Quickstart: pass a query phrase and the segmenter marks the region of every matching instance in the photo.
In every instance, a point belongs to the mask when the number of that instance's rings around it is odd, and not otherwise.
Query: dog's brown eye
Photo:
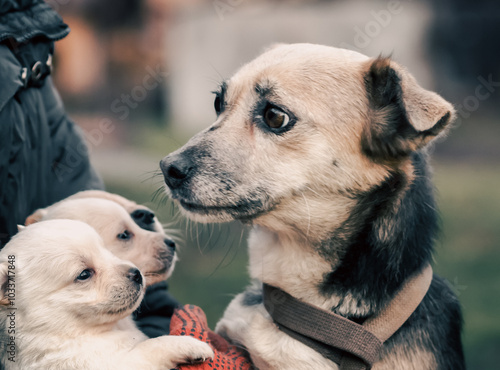
[[[132,234],[127,230],[125,230],[125,231],[117,235],[117,238],[123,240],[129,240],[132,236]]]
[[[270,106],[266,110],[264,114],[264,120],[267,125],[271,128],[276,129],[285,127],[290,121],[289,116],[284,112],[278,108]]]
[[[90,279],[93,275],[94,274],[94,270],[90,269],[86,269],[82,271],[76,279],[76,280],[83,281]]]
[[[218,95],[216,95],[214,102],[214,107],[217,114],[217,115],[221,113],[222,109],[222,100],[220,96]]]

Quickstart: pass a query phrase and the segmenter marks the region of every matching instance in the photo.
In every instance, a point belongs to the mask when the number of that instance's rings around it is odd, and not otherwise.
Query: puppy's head
[[[411,153],[423,147],[445,128],[454,115],[452,106],[436,94],[422,89],[404,69],[389,59],[372,59],[351,51],[311,44],[277,45],[243,67],[229,80],[222,83],[214,101],[217,119],[211,126],[191,139],[185,146],[164,158],[160,164],[170,194],[189,217],[204,223],[237,219],[263,225],[277,231],[285,229],[320,235],[333,227],[327,221],[346,218],[355,196],[382,182],[394,171],[411,171],[408,166]]]
[[[147,206],[140,205],[133,201],[119,195],[99,190],[87,190],[76,193],[65,199],[62,201],[77,199],[86,199],[93,198],[110,200],[116,203],[125,209],[140,227],[146,230],[159,232],[164,234],[164,230],[154,213]],[[27,218],[26,223],[27,225],[39,221],[43,218],[45,211],[44,209],[39,209]]]
[[[52,220],[37,223],[22,230],[8,243],[0,253],[0,272],[1,296],[0,305],[8,311],[16,306],[17,323],[21,326],[18,330],[42,330],[52,332],[60,330],[70,333],[80,332],[95,327],[114,323],[132,313],[141,302],[144,292],[143,278],[139,270],[131,263],[118,258],[104,248],[103,242],[95,230],[83,222],[68,220]]]
[[[93,227],[103,239],[106,247],[119,258],[131,261],[139,268],[146,278],[147,286],[168,278],[173,270],[176,259],[175,244],[171,239],[167,237],[157,221],[153,213],[147,208],[138,206],[134,203],[125,200],[118,204],[113,197],[96,197],[100,192],[93,191],[88,194],[80,193],[57,203],[47,208],[38,210],[26,220],[28,225],[36,220],[69,219],[82,221]],[[92,195],[87,197],[82,195]]]

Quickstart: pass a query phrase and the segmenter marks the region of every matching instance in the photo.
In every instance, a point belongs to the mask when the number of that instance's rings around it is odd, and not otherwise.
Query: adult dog
[[[263,304],[262,283],[276,287],[301,301],[360,323],[377,316],[393,301],[408,280],[424,271],[431,258],[437,222],[426,157],[426,146],[449,127],[455,115],[452,105],[436,94],[423,89],[405,69],[388,58],[370,58],[352,51],[310,44],[276,45],[242,68],[216,92],[215,105],[217,120],[208,128],[194,137],[182,148],[164,158],[160,164],[169,193],[188,217],[201,222],[219,222],[239,220],[252,225],[249,241],[250,271],[254,284],[232,301],[216,330],[248,350],[255,365],[262,369],[335,369],[338,365],[315,350],[280,330]],[[463,369],[464,365],[460,335],[462,315],[456,298],[442,278],[434,276],[425,297],[401,328],[387,340],[373,369]]]

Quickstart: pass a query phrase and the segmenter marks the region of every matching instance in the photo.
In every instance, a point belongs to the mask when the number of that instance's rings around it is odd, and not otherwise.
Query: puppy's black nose
[[[160,166],[164,176],[165,181],[169,188],[174,189],[180,187],[189,176],[193,168],[191,161],[185,156],[178,155],[169,155],[160,162]]]
[[[136,268],[130,268],[127,274],[127,276],[129,279],[130,280],[138,285],[142,285],[143,280],[142,275],[138,269]]]
[[[149,210],[145,209],[139,209],[134,211],[130,214],[133,219],[137,225],[143,229],[151,231],[154,231],[154,226],[153,228],[155,214]]]
[[[176,247],[176,245],[174,241],[170,239],[166,238],[165,240],[164,238],[164,242],[167,247],[173,251],[175,251]]]

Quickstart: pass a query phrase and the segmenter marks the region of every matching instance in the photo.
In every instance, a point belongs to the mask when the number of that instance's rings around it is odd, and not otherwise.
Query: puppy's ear
[[[34,223],[41,221],[47,214],[48,213],[47,209],[39,209],[34,212],[34,213],[27,217],[25,224],[27,226]]]
[[[7,291],[8,279],[8,270],[7,263],[3,262],[1,263],[0,264],[0,306],[5,306],[9,304],[10,303],[7,296],[6,295]]]
[[[380,57],[370,61],[364,80],[370,107],[370,116],[362,137],[362,148],[365,154],[376,161],[393,161],[407,157],[412,152],[420,149],[445,130],[454,119],[455,113],[452,105],[435,93],[426,90],[419,86],[414,78],[401,67],[387,58]]]
[[[129,213],[133,212],[137,208],[138,204],[134,202],[121,196],[116,194],[110,193],[100,190],[85,190],[87,191],[82,191],[75,194],[67,198],[68,199],[96,198],[109,200],[119,204]]]

